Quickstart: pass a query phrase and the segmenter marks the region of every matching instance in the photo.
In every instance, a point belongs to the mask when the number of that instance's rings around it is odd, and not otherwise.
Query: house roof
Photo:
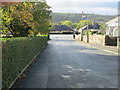
[[[73,31],[73,29],[65,25],[56,25],[50,30],[53,31],[65,31],[70,30],[68,31]]]
[[[96,24],[92,24],[94,25],[87,25],[82,28],[82,30],[87,30],[87,26],[88,28],[89,29],[99,29],[100,27],[100,25]]]
[[[111,20],[106,23],[106,25],[111,26],[118,26],[118,18],[120,18],[120,17],[116,17],[116,18]]]

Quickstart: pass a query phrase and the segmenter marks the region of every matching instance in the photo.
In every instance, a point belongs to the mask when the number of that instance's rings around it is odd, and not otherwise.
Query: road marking
[[[97,48],[98,50],[101,50],[107,52],[118,55],[120,55],[120,54],[115,52],[104,49],[100,49],[98,48],[97,47],[85,44],[85,45],[93,48]]]
[[[112,51],[106,50],[102,50],[110,53],[112,53],[118,55],[118,53]]]

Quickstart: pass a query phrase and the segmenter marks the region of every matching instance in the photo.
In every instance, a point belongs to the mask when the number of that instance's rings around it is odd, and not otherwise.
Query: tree
[[[78,23],[73,23],[73,29],[77,29],[77,27]]]
[[[14,34],[12,35],[15,36],[23,36],[21,37],[25,36],[29,36],[30,32],[29,34],[29,30],[33,28],[34,24],[33,17],[30,11],[32,11],[30,9],[32,5],[32,3],[31,3],[21,2],[23,3],[19,3],[13,6],[12,8],[14,8],[14,12],[12,12],[11,17],[13,18],[10,22],[10,28]]]
[[[92,21],[88,20],[81,20],[77,25],[77,29],[79,29],[87,25],[91,25],[92,23]]]
[[[46,3],[39,2],[41,3],[37,2],[20,2],[18,3],[5,3],[2,7],[2,22],[3,30],[1,31],[4,31],[8,33],[11,32],[11,33],[14,37],[23,36],[21,37],[26,36],[35,35],[39,33],[48,33],[50,28],[51,16],[50,17],[51,11],[47,10],[50,8]]]
[[[38,31],[36,32],[39,32],[43,34],[49,33],[49,30],[51,26],[51,20],[52,16],[51,15],[51,11],[47,9],[51,8],[45,3],[35,3],[33,12],[33,16],[36,27],[34,28]]]
[[[7,4],[6,2],[2,8],[2,14],[3,12],[2,17],[2,21],[3,31],[5,31],[9,33],[10,32],[14,37],[23,36],[27,36],[29,35],[29,31],[28,31],[32,26],[30,25],[34,24],[30,21],[33,21],[32,16],[32,14],[30,12],[30,8],[32,4],[30,3],[21,2],[19,3],[10,3],[8,2]]]
[[[105,35],[107,27],[105,24],[106,23],[101,23],[101,28],[100,26],[101,34]]]
[[[71,28],[73,28],[73,24],[72,21],[67,20],[65,21],[60,22],[60,24],[65,25]]]

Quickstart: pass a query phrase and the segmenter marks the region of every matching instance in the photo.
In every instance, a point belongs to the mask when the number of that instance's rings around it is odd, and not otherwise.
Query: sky
[[[51,9],[53,12],[64,13],[81,13],[83,11],[85,13],[93,14],[108,15],[117,15],[118,13],[118,4],[119,0],[108,0],[110,1],[106,0],[46,0],[47,4],[52,7],[51,8]]]

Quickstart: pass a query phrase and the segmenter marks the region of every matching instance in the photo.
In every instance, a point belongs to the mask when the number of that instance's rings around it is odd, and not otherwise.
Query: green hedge
[[[47,44],[48,37],[47,39],[46,35],[45,37],[24,37],[14,38],[2,39],[2,76],[3,74],[2,79],[3,79],[2,82],[3,88],[8,88],[8,87],[16,78],[21,72],[29,63],[39,52],[43,52],[42,51]]]

